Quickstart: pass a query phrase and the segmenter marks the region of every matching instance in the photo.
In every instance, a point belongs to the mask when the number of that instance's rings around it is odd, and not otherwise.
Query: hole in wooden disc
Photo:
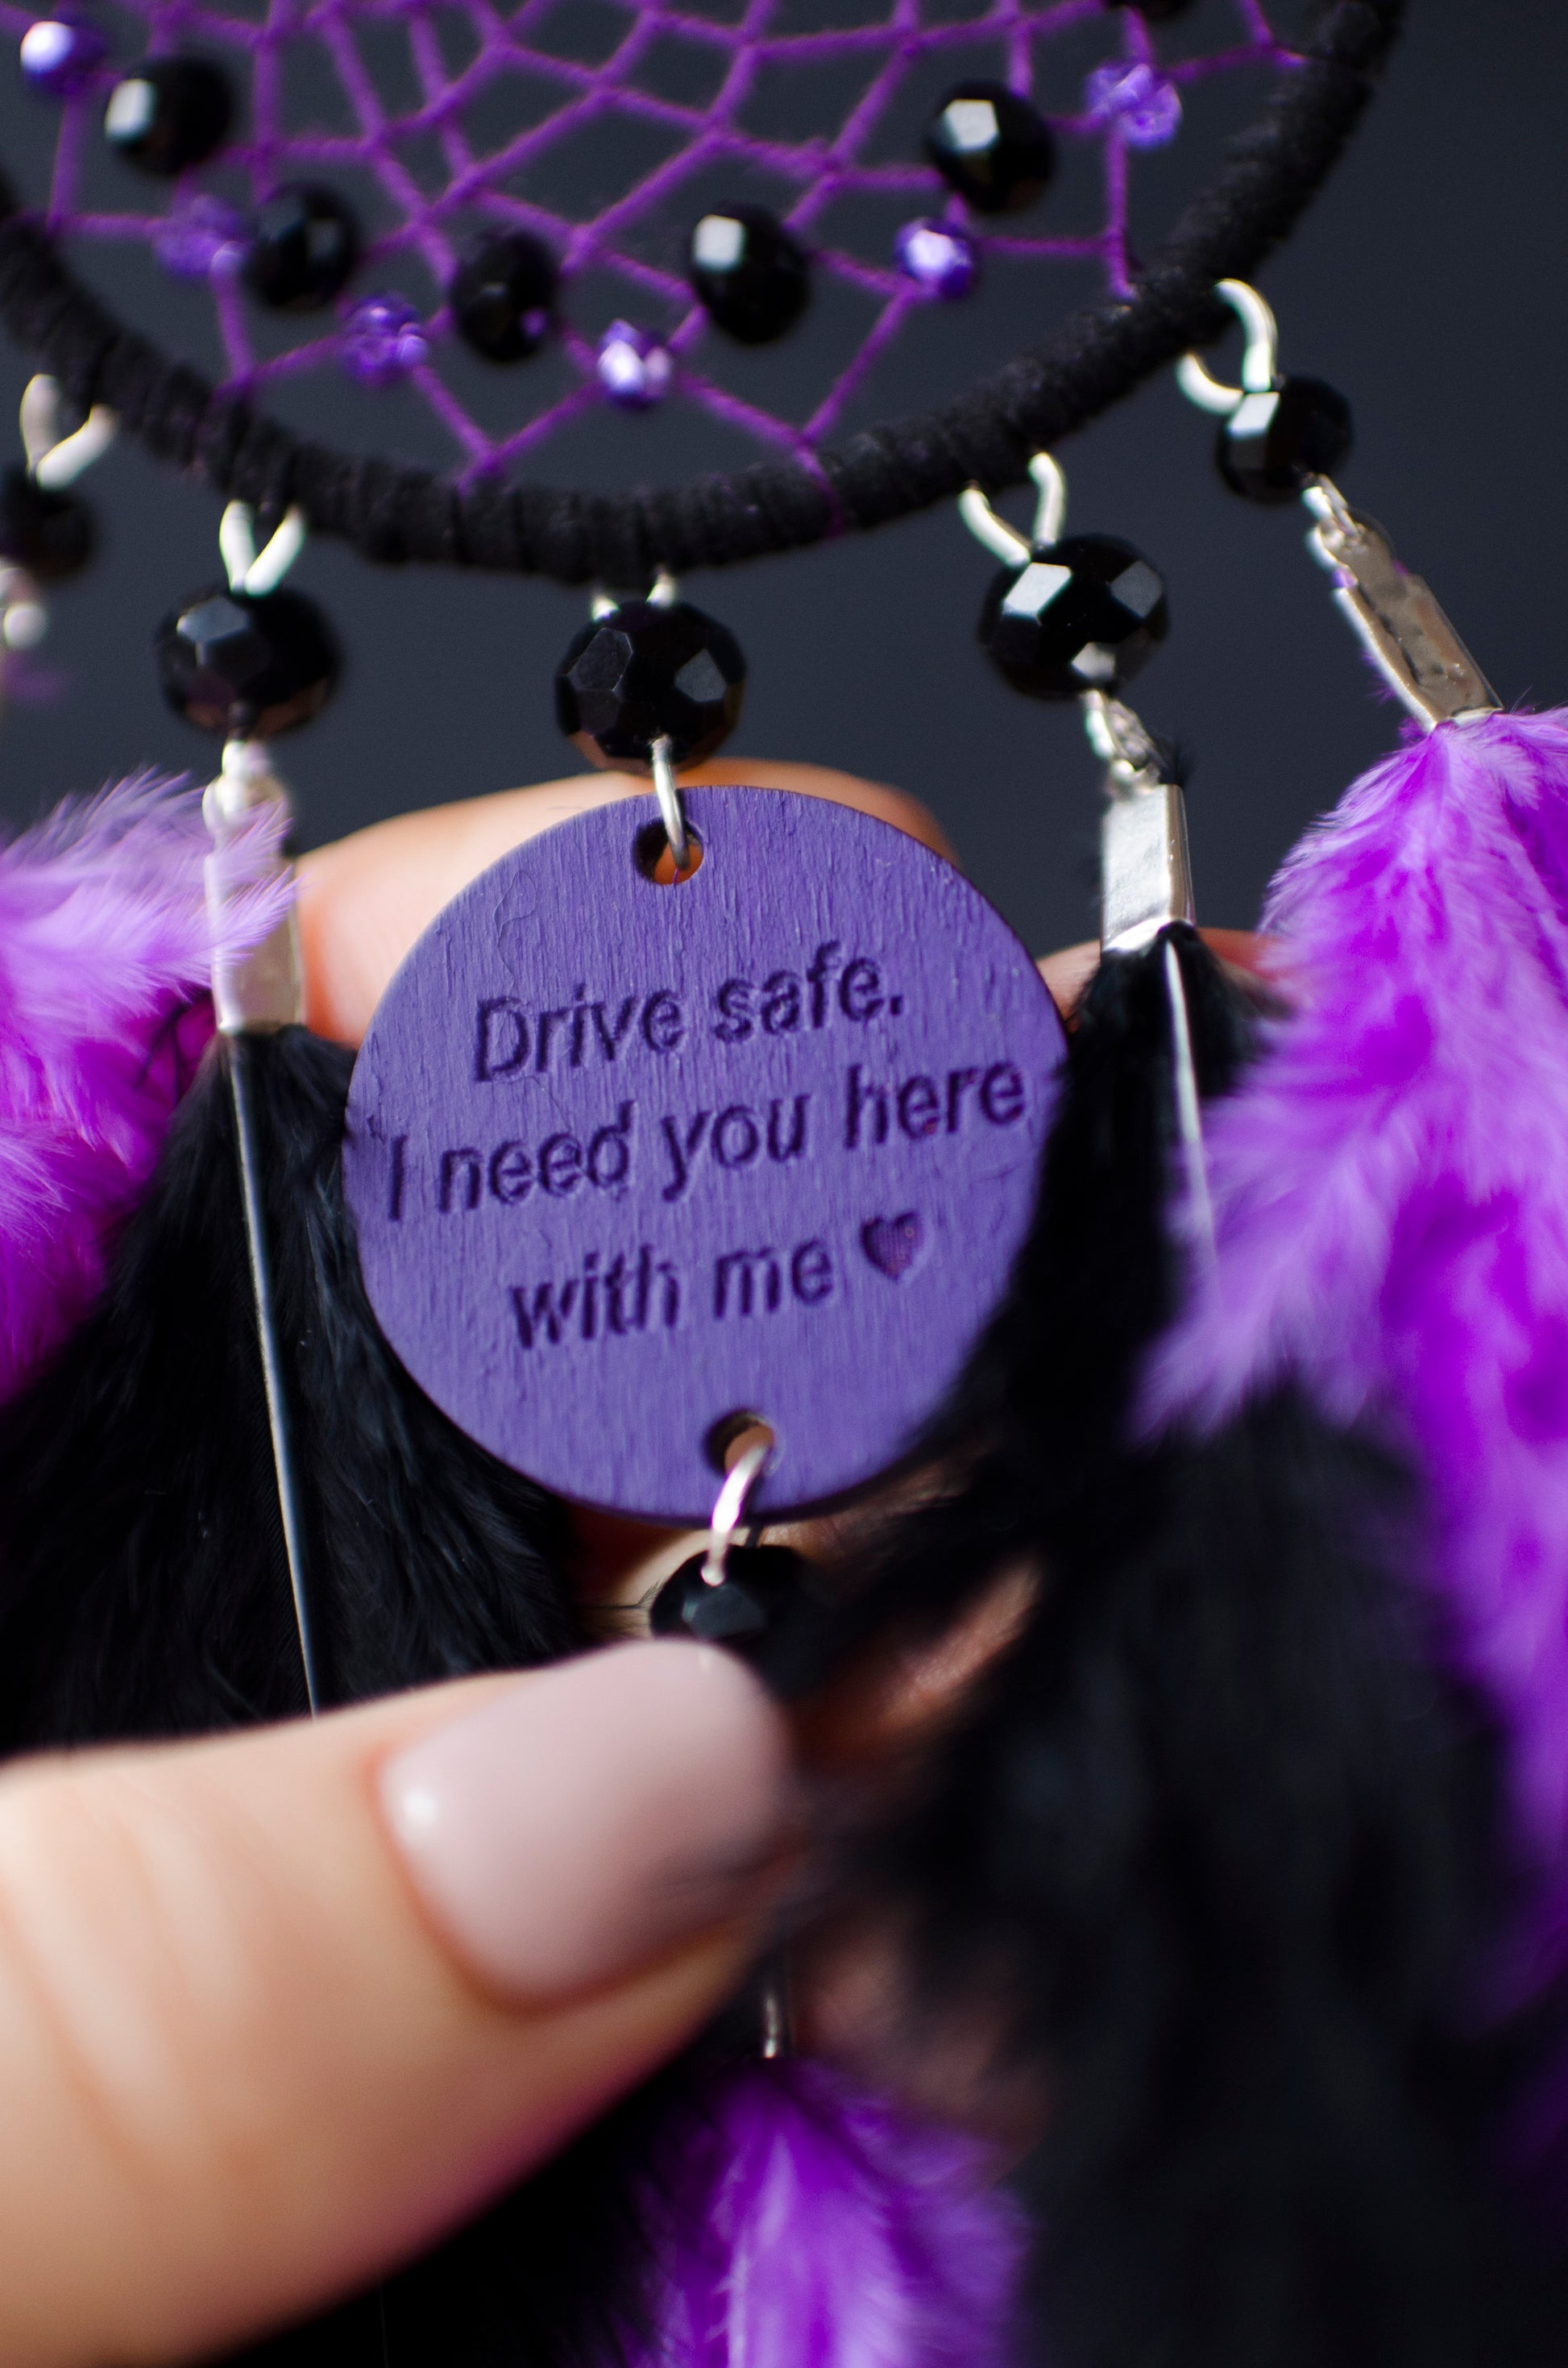
[[[776,1442],[774,1430],[762,1417],[748,1410],[738,1410],[711,1426],[705,1441],[705,1452],[715,1471],[722,1474],[732,1470],[741,1456],[754,1446],[773,1447]]]
[[[653,821],[639,830],[634,845],[635,862],[642,877],[656,885],[666,886],[680,884],[692,878],[703,861],[703,847],[698,833],[687,825],[688,848],[687,864],[677,874],[667,836],[662,821]]]

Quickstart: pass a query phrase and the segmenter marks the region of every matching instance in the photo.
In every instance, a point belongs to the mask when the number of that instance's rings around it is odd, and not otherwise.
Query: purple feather
[[[147,773],[60,809],[39,827],[0,850],[0,1399],[12,1395],[77,1322],[100,1286],[113,1235],[148,1181],[168,1121],[212,1028],[206,995],[212,952],[202,869],[211,844],[201,817],[201,793]],[[248,888],[224,917],[238,951],[265,934],[287,905],[288,885],[267,876],[277,832],[265,815],[233,859]]]
[[[1568,712],[1443,724],[1362,778],[1287,861],[1264,922],[1284,939],[1291,1015],[1272,1027],[1267,1053],[1237,1097],[1210,1114],[1209,1145],[1221,1256],[1190,1315],[1161,1349],[1150,1379],[1153,1417],[1218,1426],[1247,1393],[1293,1372],[1331,1417],[1391,1422],[1423,1470],[1434,1521],[1435,1570],[1460,1663],[1504,1714],[1523,1831],[1551,1873],[1546,1921],[1568,1940]]]
[[[1013,2355],[1007,2336],[1027,2242],[1023,2214],[993,2184],[987,2152],[976,2140],[916,2123],[816,2061],[751,2064],[714,2080],[658,2163],[639,2201],[659,2265],[654,2339],[636,2368],[1001,2368]]]

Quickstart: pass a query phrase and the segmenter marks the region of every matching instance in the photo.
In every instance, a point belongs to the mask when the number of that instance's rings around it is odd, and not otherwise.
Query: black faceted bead
[[[556,260],[543,243],[519,231],[487,240],[462,264],[449,286],[449,294],[454,326],[466,344],[491,361],[509,362],[526,359],[537,350],[551,327],[558,281]]]
[[[329,188],[312,182],[282,185],[256,210],[254,236],[244,266],[246,284],[257,300],[275,310],[307,312],[327,306],[344,288],[358,264],[362,241],[357,217],[343,199]]]
[[[730,1546],[722,1583],[712,1587],[702,1577],[705,1554],[699,1554],[681,1565],[660,1588],[650,1608],[650,1626],[654,1636],[688,1637],[703,1643],[723,1645],[767,1677],[775,1662],[783,1662],[788,1636],[803,1614],[825,1600],[813,1565],[786,1546]]]
[[[1306,377],[1287,377],[1268,393],[1247,393],[1220,428],[1216,450],[1217,465],[1227,485],[1244,497],[1267,505],[1285,504],[1299,495],[1315,475],[1335,475],[1348,456],[1353,443],[1352,414],[1344,397],[1324,382]]]
[[[789,330],[805,309],[810,296],[810,268],[806,252],[779,221],[764,208],[743,204],[704,214],[691,234],[688,274],[695,292],[714,323],[736,341],[752,347],[771,342]]]
[[[998,82],[971,79],[950,89],[926,125],[924,141],[926,155],[949,186],[979,212],[997,214],[1017,211],[1031,204],[1048,186],[1055,170],[1055,142],[1049,126],[1030,102]]]
[[[198,593],[163,620],[153,643],[162,687],[169,704],[197,728],[228,738],[267,738],[312,720],[327,701],[340,678],[342,660],[336,639],[322,609],[305,596],[284,588],[262,595],[239,594],[217,585]]]
[[[171,177],[206,160],[223,142],[233,120],[234,103],[230,84],[220,67],[201,58],[176,54],[146,59],[115,85],[105,108],[105,138],[123,156],[146,173]]]
[[[70,490],[42,488],[22,464],[12,464],[0,479],[0,557],[24,569],[40,583],[61,582],[79,573],[90,559],[97,541],[93,512],[82,497]]]
[[[1071,700],[1090,689],[1115,692],[1134,677],[1168,632],[1168,615],[1164,582],[1150,563],[1131,545],[1116,538],[1085,534],[1037,548],[1027,564],[1005,570],[993,580],[981,617],[980,638],[999,670],[1015,689],[1044,700]]]
[[[739,721],[746,673],[739,644],[723,626],[690,604],[627,601],[591,621],[573,641],[555,675],[556,708],[560,726],[586,754],[605,761],[648,764],[654,741],[667,736],[675,764],[701,761],[724,743]]]

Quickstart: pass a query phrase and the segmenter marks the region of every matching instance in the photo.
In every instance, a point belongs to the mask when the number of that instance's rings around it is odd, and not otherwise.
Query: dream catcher
[[[1463,1598],[1473,1543],[1430,1487],[1432,1441],[1399,1395],[1464,1291],[1422,1266],[1404,1345],[1363,1371],[1414,1189],[1392,1175],[1352,1273],[1292,1268],[1270,1244],[1334,1239],[1339,1143],[1302,1126],[1292,1059],[1373,1075],[1366,1030],[1301,972],[1238,973],[1197,933],[1176,760],[1124,696],[1168,632],[1159,571],[1119,533],[1068,530],[1056,443],[1244,310],[1244,386],[1219,392],[1226,481],[1256,499],[1305,494],[1346,598],[1395,676],[1460,666],[1425,598],[1334,487],[1349,416],[1329,391],[1278,376],[1248,275],[1327,173],[1369,94],[1400,10],[1344,4],[1299,27],[1249,0],[965,12],[528,6],[15,18],[24,76],[61,115],[51,189],[0,225],[0,312],[83,433],[104,416],[223,496],[219,579],[170,591],[155,656],[170,703],[221,743],[199,913],[218,1037],[90,1224],[85,1286],[17,1348],[0,1453],[6,1736],[12,1746],[254,1719],[597,1641],[572,1585],[568,1500],[710,1533],[644,1606],[651,1627],[743,1651],[821,1740],[824,1701],[1011,1594],[992,1661],[958,1713],[870,1794],[822,1762],[830,1843],[809,1927],[693,2055],[446,2248],[271,2356],[497,2362],[1001,2363],[1021,2340],[1066,2362],[1548,2358],[1561,2337],[1554,2258],[1506,2182],[1550,2156],[1551,1962],[1523,1949],[1547,1914],[1494,1773],[1518,1724],[1500,1624],[1458,1653],[1434,1607]],[[1001,568],[980,613],[988,657],[1027,699],[1077,700],[1106,779],[1102,960],[1067,1032],[1017,939],[938,856],[829,801],[692,779],[738,722],[747,661],[679,577],[954,501]],[[376,558],[536,573],[594,587],[553,675],[561,727],[593,761],[650,780],[524,844],[449,905],[392,982],[358,1060],[305,1031],[274,742],[332,696],[338,636],[290,575],[321,532]],[[1039,2231],[994,2187],[994,2157],[790,2053],[791,1987],[853,1901],[874,1903],[907,1941],[910,2052],[961,2020],[1011,2093],[1051,2100],[1028,2170]],[[745,464],[652,493],[563,490],[574,437],[681,415]],[[1551,972],[1550,849],[1508,787],[1476,895]],[[1478,677],[1387,797],[1436,800],[1454,733],[1545,796],[1552,727],[1487,723]],[[208,370],[154,350],[111,302],[127,242],[199,297]],[[1102,292],[967,392],[964,325],[1003,288],[1015,319],[1092,273]],[[835,1567],[754,1533],[924,1465],[912,1511],[857,1515]],[[37,579],[78,497],[28,454],[0,514],[0,552]],[[455,438],[451,472],[384,458],[375,402]],[[339,451],[284,423],[347,384],[364,438]],[[1204,114],[1247,92],[1257,113],[1204,188]],[[1355,931],[1310,853],[1292,913],[1324,895],[1324,976]],[[1040,506],[1027,534],[995,503],[1032,474]],[[1551,1327],[1525,1292],[1520,1334],[1543,1373]],[[1392,975],[1415,956],[1370,892]]]

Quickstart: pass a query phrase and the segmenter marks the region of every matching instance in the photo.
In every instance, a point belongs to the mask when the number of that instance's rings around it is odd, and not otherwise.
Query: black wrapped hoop
[[[220,495],[267,509],[300,504],[313,533],[335,536],[378,563],[448,564],[635,587],[659,571],[728,564],[892,521],[952,496],[971,481],[994,491],[1024,480],[1030,455],[1070,436],[1187,349],[1214,341],[1231,318],[1211,290],[1221,278],[1248,279],[1289,232],[1333,166],[1361,114],[1404,15],[1405,0],[1334,0],[1299,65],[1290,67],[1213,184],[1187,207],[1127,300],[1107,300],[1074,313],[1050,337],[947,406],[867,432],[806,463],[765,462],[671,486],[613,496],[500,482],[467,484],[420,467],[341,453],[294,435],[121,325],[60,261],[44,232],[0,180],[0,324],[81,405],[107,403],[155,457],[197,473]]]

